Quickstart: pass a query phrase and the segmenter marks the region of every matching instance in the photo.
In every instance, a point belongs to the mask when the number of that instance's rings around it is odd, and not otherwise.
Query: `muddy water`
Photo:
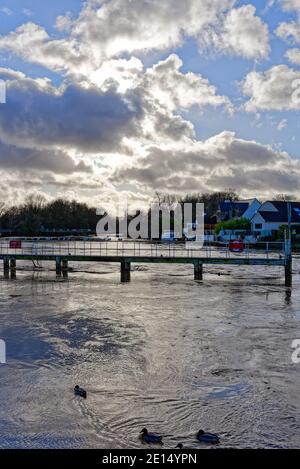
[[[23,264],[16,281],[0,280],[0,338],[7,342],[7,365],[0,365],[0,448],[128,448],[143,447],[137,435],[144,426],[164,435],[165,447],[174,447],[180,440],[186,447],[199,447],[194,438],[195,432],[200,428],[220,433],[224,447],[300,447],[300,365],[291,363],[292,341],[300,338],[300,258],[294,261],[294,285],[292,291],[284,287],[283,269],[279,267],[206,267],[204,283],[195,283],[191,266],[150,265],[137,267],[129,284],[120,284],[118,266],[107,264],[74,264],[68,280],[56,280],[51,264],[43,263],[44,270],[34,274]],[[73,396],[72,389],[77,382],[88,390],[88,400],[81,400]]]

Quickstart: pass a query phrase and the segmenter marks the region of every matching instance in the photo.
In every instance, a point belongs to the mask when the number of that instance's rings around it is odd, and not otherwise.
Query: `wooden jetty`
[[[35,240],[26,238],[16,243],[8,239],[0,239],[0,258],[3,262],[4,276],[16,278],[17,261],[24,260],[35,262],[44,261],[51,261],[55,263],[57,276],[67,276],[70,262],[87,262],[120,263],[121,281],[126,282],[130,281],[131,265],[140,263],[149,264],[157,263],[174,264],[190,264],[194,266],[194,280],[203,281],[203,265],[235,265],[258,266],[283,266],[285,273],[285,286],[292,286],[292,257],[290,240],[286,239],[285,243],[261,243],[254,248],[246,246],[244,251],[240,253],[232,253],[227,246],[220,247],[206,246],[200,249],[193,249],[191,243],[187,246],[180,244],[155,243],[140,241],[96,241],[92,238],[84,241],[65,241]]]

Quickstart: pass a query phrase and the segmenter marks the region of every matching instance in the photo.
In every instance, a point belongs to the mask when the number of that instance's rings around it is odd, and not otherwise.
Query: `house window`
[[[261,230],[262,228],[262,224],[261,223],[259,224],[255,224],[255,230]]]

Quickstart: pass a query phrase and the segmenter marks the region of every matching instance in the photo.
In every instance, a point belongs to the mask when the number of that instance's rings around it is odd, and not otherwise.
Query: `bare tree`
[[[38,212],[39,211],[44,207],[46,203],[46,199],[44,195],[36,193],[33,193],[28,195],[25,199],[24,206],[25,209],[30,210],[34,212]]]
[[[176,194],[172,193],[165,193],[156,191],[155,194],[154,201],[160,206],[165,205],[170,209],[171,209],[178,203],[180,199],[179,198]]]
[[[5,202],[0,202],[0,217],[1,217],[6,213],[7,209]]]
[[[277,201],[287,202],[288,201],[295,201],[296,199],[297,198],[293,195],[289,194],[277,194],[276,196],[275,194],[274,200]]]

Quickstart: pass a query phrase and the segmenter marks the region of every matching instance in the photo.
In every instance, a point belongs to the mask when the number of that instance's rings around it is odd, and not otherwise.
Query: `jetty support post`
[[[63,259],[62,262],[62,269],[63,277],[67,278],[68,276],[68,261],[67,259]]]
[[[17,259],[14,258],[10,259],[10,270],[11,278],[14,279],[16,278],[16,260]]]
[[[202,281],[203,279],[203,264],[201,262],[197,261],[195,261],[194,264],[194,279],[197,281]]]
[[[62,264],[61,259],[60,257],[56,257],[56,275],[57,277],[61,277],[62,271]]]
[[[121,282],[128,282],[130,281],[131,273],[131,263],[127,261],[121,261]]]
[[[285,268],[285,286],[287,287],[291,287],[292,285],[292,261],[291,259],[286,263]]]
[[[291,204],[292,203],[288,202],[288,226],[285,232],[285,286],[287,287],[291,287],[292,285],[292,246],[291,223],[292,215]]]
[[[9,278],[10,263],[8,258],[4,258],[3,262],[4,276],[5,278]]]

